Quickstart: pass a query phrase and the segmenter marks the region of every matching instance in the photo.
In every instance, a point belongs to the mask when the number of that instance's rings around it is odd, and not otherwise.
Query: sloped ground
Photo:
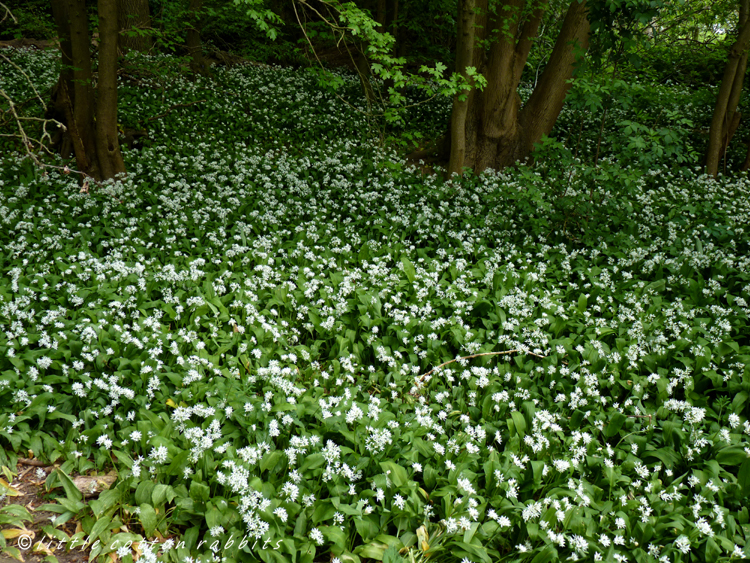
[[[0,157],[0,242],[7,251],[0,259],[0,441],[6,449],[61,463],[55,479],[84,535],[97,535],[105,544],[129,538],[154,540],[137,552],[101,552],[106,557],[182,560],[355,561],[439,558],[446,561],[619,559],[712,561],[747,556],[750,431],[748,327],[750,194],[747,179],[715,181],[661,164],[646,172],[606,161],[597,168],[541,166],[447,182],[415,171],[376,144],[368,121],[304,73],[279,68],[237,67],[217,72],[217,82],[158,79],[122,87],[121,122],[130,126],[154,117],[145,148],[127,153],[129,177],[82,193],[76,177],[51,168],[45,176],[12,155]],[[107,473],[114,464],[119,479],[93,501],[81,499],[64,475]],[[49,60],[37,54],[20,54],[18,59],[43,88],[55,79]],[[413,123],[435,124],[445,119],[446,104],[414,108]],[[341,73],[342,91],[356,107],[357,78]],[[20,98],[29,92],[20,77],[5,82]],[[76,530],[62,521],[56,529],[68,536]]]

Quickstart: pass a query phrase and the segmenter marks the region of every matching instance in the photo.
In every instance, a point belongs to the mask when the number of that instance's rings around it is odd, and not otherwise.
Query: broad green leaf
[[[577,308],[579,313],[584,313],[586,309],[587,305],[587,298],[585,294],[580,294],[578,301]]]
[[[276,465],[283,454],[279,450],[275,450],[264,456],[260,463],[260,467],[261,471],[265,471],[270,470],[276,467]]]
[[[386,461],[384,462],[380,462],[380,466],[383,471],[390,479],[397,488],[404,486],[409,480],[408,474],[405,468],[391,461]]]
[[[93,526],[89,534],[89,542],[94,543],[101,533],[108,529],[111,523],[111,516],[105,516],[97,520]]]
[[[519,438],[523,439],[525,435],[526,431],[526,422],[523,414],[517,411],[511,412],[511,416],[517,435],[518,433]]]
[[[151,538],[153,535],[157,525],[157,516],[153,507],[147,503],[139,505],[139,518],[142,524],[146,538]]]
[[[531,563],[545,563],[557,560],[558,553],[555,547],[551,545],[548,545],[540,551],[531,561]]]
[[[57,468],[56,472],[58,479],[64,490],[68,498],[69,499],[75,501],[81,501],[83,497],[81,491],[77,488],[68,475],[59,468]]]
[[[715,461],[722,465],[734,466],[743,464],[748,458],[744,448],[741,446],[727,446],[718,451],[715,457]]]
[[[738,483],[742,492],[742,496],[746,497],[750,496],[750,458],[745,459],[740,468],[738,474]]]
[[[612,415],[604,431],[606,437],[612,437],[619,433],[620,430],[628,418],[623,414],[619,412],[615,411]]]
[[[401,261],[404,267],[404,271],[410,283],[414,283],[416,274],[414,266],[405,254],[401,256]]]

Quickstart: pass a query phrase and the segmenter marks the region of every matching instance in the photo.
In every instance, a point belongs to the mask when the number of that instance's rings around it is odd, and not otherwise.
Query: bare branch
[[[1,20],[0,18],[0,23],[2,23],[9,17],[12,19],[15,24],[18,24],[18,20],[14,14],[11,11],[4,3],[0,2],[0,7],[4,12],[4,13]]]
[[[26,79],[28,83],[31,87],[42,106],[46,112],[47,107],[44,101],[37,90],[29,76],[15,63],[13,61],[3,54],[0,54],[0,58],[1,58],[10,64],[20,72]]]
[[[522,350],[516,349],[512,350],[499,352],[490,352],[480,353],[462,357],[458,357],[443,363],[435,367],[420,377],[419,382],[423,382],[426,377],[437,370],[439,370],[445,366],[458,361],[484,356],[507,355],[517,353],[522,353],[539,358],[545,358],[545,356]]]

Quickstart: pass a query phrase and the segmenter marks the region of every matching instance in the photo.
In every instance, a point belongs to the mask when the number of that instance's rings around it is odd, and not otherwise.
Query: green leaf
[[[520,438],[523,439],[525,435],[526,429],[526,422],[523,414],[517,411],[511,412],[511,417],[517,433]]]
[[[721,465],[727,465],[731,466],[743,464],[748,458],[742,446],[727,446],[718,451],[714,459]]]
[[[545,563],[556,560],[558,555],[557,551],[555,547],[551,545],[548,545],[541,551],[532,559],[531,563]]]
[[[663,447],[656,450],[648,450],[643,453],[644,458],[649,456],[657,458],[664,463],[665,467],[670,468],[674,467],[680,458],[676,451],[672,448],[668,447]]]
[[[375,537],[378,533],[380,531],[378,526],[374,523],[370,517],[354,518],[355,528],[363,541],[369,541]]]
[[[583,314],[585,312],[587,305],[587,298],[585,294],[580,294],[578,301],[577,308],[579,313]]]
[[[131,468],[133,464],[133,460],[129,454],[125,452],[117,450],[112,450],[114,454],[122,464],[123,463],[126,467]]]
[[[205,514],[206,519],[206,523],[209,529],[221,524],[222,514],[217,507],[211,507]]]
[[[391,461],[384,462],[381,462],[380,465],[384,473],[386,473],[395,486],[399,488],[405,485],[409,480],[408,474],[405,468]]]
[[[416,273],[414,266],[405,254],[401,256],[401,261],[404,267],[404,271],[410,283],[414,283],[415,279]]]
[[[190,498],[198,502],[206,502],[210,497],[210,489],[208,485],[196,481],[192,481],[190,486],[189,493]]]
[[[706,543],[705,552],[705,561],[718,561],[721,554],[721,550],[713,538],[709,537]]]
[[[81,501],[83,497],[81,491],[77,488],[68,475],[59,468],[57,468],[56,471],[57,476],[65,492],[68,499],[75,501]]]
[[[395,546],[391,545],[383,552],[383,563],[404,563],[406,560],[402,558],[399,554],[399,550]]]
[[[371,543],[357,547],[354,552],[356,554],[362,557],[376,560],[377,561],[383,561],[384,554],[388,546],[379,542],[371,542]]]
[[[320,467],[325,464],[325,459],[323,455],[319,453],[315,453],[306,457],[300,468],[300,472],[304,474],[306,471]]]
[[[269,454],[263,457],[259,465],[261,471],[266,471],[275,468],[277,463],[283,454],[278,450],[274,450]]]
[[[143,503],[147,503],[152,502],[152,494],[156,484],[151,481],[143,481],[138,484],[135,493],[135,503],[139,505]]]
[[[157,526],[157,516],[153,507],[147,503],[139,505],[139,517],[143,527],[146,538],[152,537]]]
[[[102,492],[97,499],[93,500],[89,503],[95,516],[98,518],[100,517],[120,500],[120,491],[116,488],[112,489],[109,489]]]
[[[101,533],[108,529],[111,523],[111,517],[107,516],[107,517],[100,518],[96,521],[89,534],[88,541],[94,543]]]
[[[740,468],[738,474],[738,483],[742,492],[742,496],[746,497],[750,496],[750,458],[745,459]]]
[[[347,535],[342,529],[337,526],[321,526],[319,529],[324,535],[332,544],[342,546],[347,545],[348,541]]]
[[[167,499],[167,495],[171,487],[169,485],[161,484],[156,484],[153,489],[151,497],[151,502],[153,506],[158,506],[163,504]]]
[[[621,413],[616,411],[612,415],[609,422],[606,427],[604,431],[606,437],[612,437],[619,433],[620,430],[626,421],[627,417]]]

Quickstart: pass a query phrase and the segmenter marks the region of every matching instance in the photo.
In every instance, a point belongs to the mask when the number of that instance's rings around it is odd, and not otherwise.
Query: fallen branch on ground
[[[506,355],[516,353],[523,353],[540,358],[544,358],[548,356],[539,355],[531,352],[526,352],[514,349],[514,350],[499,352],[490,352],[480,353],[462,357],[458,357],[437,366],[424,374],[420,377],[419,382],[423,382],[426,377],[435,371],[440,369],[445,366],[460,360],[464,360],[483,356]]]

